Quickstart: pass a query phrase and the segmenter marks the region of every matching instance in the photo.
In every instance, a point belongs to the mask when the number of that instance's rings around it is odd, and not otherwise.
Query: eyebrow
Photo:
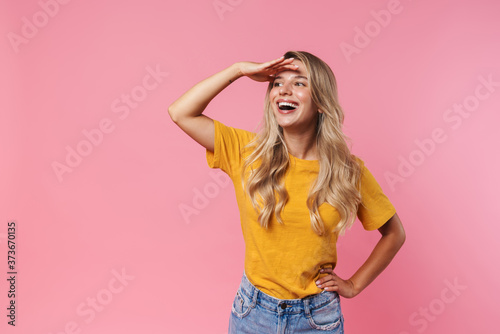
[[[307,77],[299,75],[295,75],[295,76],[292,77],[295,78],[299,78],[307,80]],[[282,76],[279,76],[275,77],[275,81],[277,79],[282,79]]]

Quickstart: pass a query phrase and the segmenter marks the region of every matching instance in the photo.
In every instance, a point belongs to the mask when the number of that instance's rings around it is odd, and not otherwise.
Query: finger
[[[331,291],[335,291],[339,289],[339,284],[337,282],[333,281],[330,281],[326,282],[320,286],[317,286],[320,288],[324,290]]]
[[[339,285],[337,281],[333,280],[328,280],[321,284],[322,287],[334,286]]]
[[[335,279],[333,276],[329,275],[317,280],[316,283],[318,287],[326,286],[332,284],[337,284]]]
[[[281,56],[281,57],[264,63],[265,67],[270,67],[275,65],[283,61],[284,59],[285,61],[284,56]]]
[[[332,277],[332,279],[337,279],[338,277],[335,273],[332,268],[325,268],[320,270],[321,273],[329,273]]]
[[[337,291],[339,290],[339,286],[337,285],[333,286],[329,286],[324,288],[324,290],[329,291]]]
[[[273,75],[276,75],[282,72],[289,71],[296,71],[298,70],[298,66],[296,65],[287,65],[289,66],[284,66],[273,69],[269,69],[274,72]]]
[[[279,72],[289,69],[294,70],[297,68],[299,68],[292,65],[286,65],[280,64],[268,65],[264,63],[259,67],[258,71],[263,72],[265,72],[273,74],[273,75]]]
[[[270,69],[274,69],[278,68],[282,66],[289,65],[292,61],[293,63],[294,58],[281,59],[284,57],[282,57],[280,58],[275,60],[268,63],[266,63],[266,67]]]
[[[276,64],[285,64],[293,62],[296,59],[292,57],[293,58],[286,58],[286,59],[282,57],[281,56],[280,60],[277,61]]]
[[[288,65],[285,65],[278,67],[272,70],[279,72],[290,70],[298,70],[298,65],[292,64]]]
[[[292,64],[277,64],[274,66],[267,69],[275,71],[277,72],[286,70],[291,69],[289,70],[294,70],[298,69],[298,65]]]

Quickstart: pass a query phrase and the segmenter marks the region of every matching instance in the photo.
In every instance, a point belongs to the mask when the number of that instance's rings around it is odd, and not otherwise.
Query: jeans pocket
[[[232,305],[232,313],[239,318],[242,318],[248,315],[254,306],[252,303],[252,299],[249,297],[239,289],[238,289]]]
[[[323,330],[331,330],[338,329],[339,333],[343,333],[343,317],[340,305],[340,300],[338,296],[335,296],[335,298],[327,304],[324,305],[318,308],[312,309],[310,311],[310,317],[308,317],[309,322],[310,326],[314,329]]]

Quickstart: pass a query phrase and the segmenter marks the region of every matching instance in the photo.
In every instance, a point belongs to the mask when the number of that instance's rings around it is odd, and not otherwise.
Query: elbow
[[[178,120],[175,112],[174,107],[173,109],[171,104],[168,109],[168,113],[170,117],[174,123],[177,123]]]
[[[399,244],[399,248],[401,248],[404,244],[406,240],[406,234],[404,230],[405,229],[401,229],[401,232],[399,234],[399,239],[398,237]]]
[[[403,246],[406,240],[406,233],[402,225],[403,224],[399,224],[399,227],[396,232],[395,237],[395,242],[399,250],[402,246]]]

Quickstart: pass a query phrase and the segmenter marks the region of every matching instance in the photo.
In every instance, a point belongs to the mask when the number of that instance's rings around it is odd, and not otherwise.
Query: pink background
[[[225,174],[207,167],[204,149],[186,135],[169,119],[167,106],[197,82],[239,60],[266,61],[280,56],[287,50],[307,50],[325,60],[336,74],[341,102],[346,114],[345,131],[352,140],[352,152],[363,158],[398,211],[407,233],[407,242],[388,269],[357,298],[342,301],[347,333],[496,333],[498,313],[499,246],[496,237],[500,231],[498,205],[500,74],[500,4],[495,0],[385,1],[244,1],[240,0],[196,1],[73,1],[55,6],[55,0],[1,2],[0,121],[0,211],[0,328],[2,333],[226,333],[230,309],[243,269],[244,249],[234,191]],[[205,114],[233,127],[254,130],[261,118],[265,86],[243,77],[212,101]],[[339,241],[338,275],[348,277],[363,263],[378,238],[378,232],[364,232],[358,224]],[[10,220],[17,222],[17,327],[7,326],[7,224]],[[85,155],[58,178],[52,164],[66,164],[68,150],[78,149]],[[462,116],[453,109],[454,104],[468,106]],[[148,75],[148,69],[161,72],[156,81]],[[347,45],[357,50],[349,55],[341,50]],[[94,145],[89,142],[84,132],[94,133]],[[130,107],[120,99],[132,94]],[[123,271],[126,277],[120,281],[114,276]],[[190,216],[182,216],[181,210],[190,208]],[[400,177],[393,185],[386,176]],[[481,80],[494,82],[488,89]]]

